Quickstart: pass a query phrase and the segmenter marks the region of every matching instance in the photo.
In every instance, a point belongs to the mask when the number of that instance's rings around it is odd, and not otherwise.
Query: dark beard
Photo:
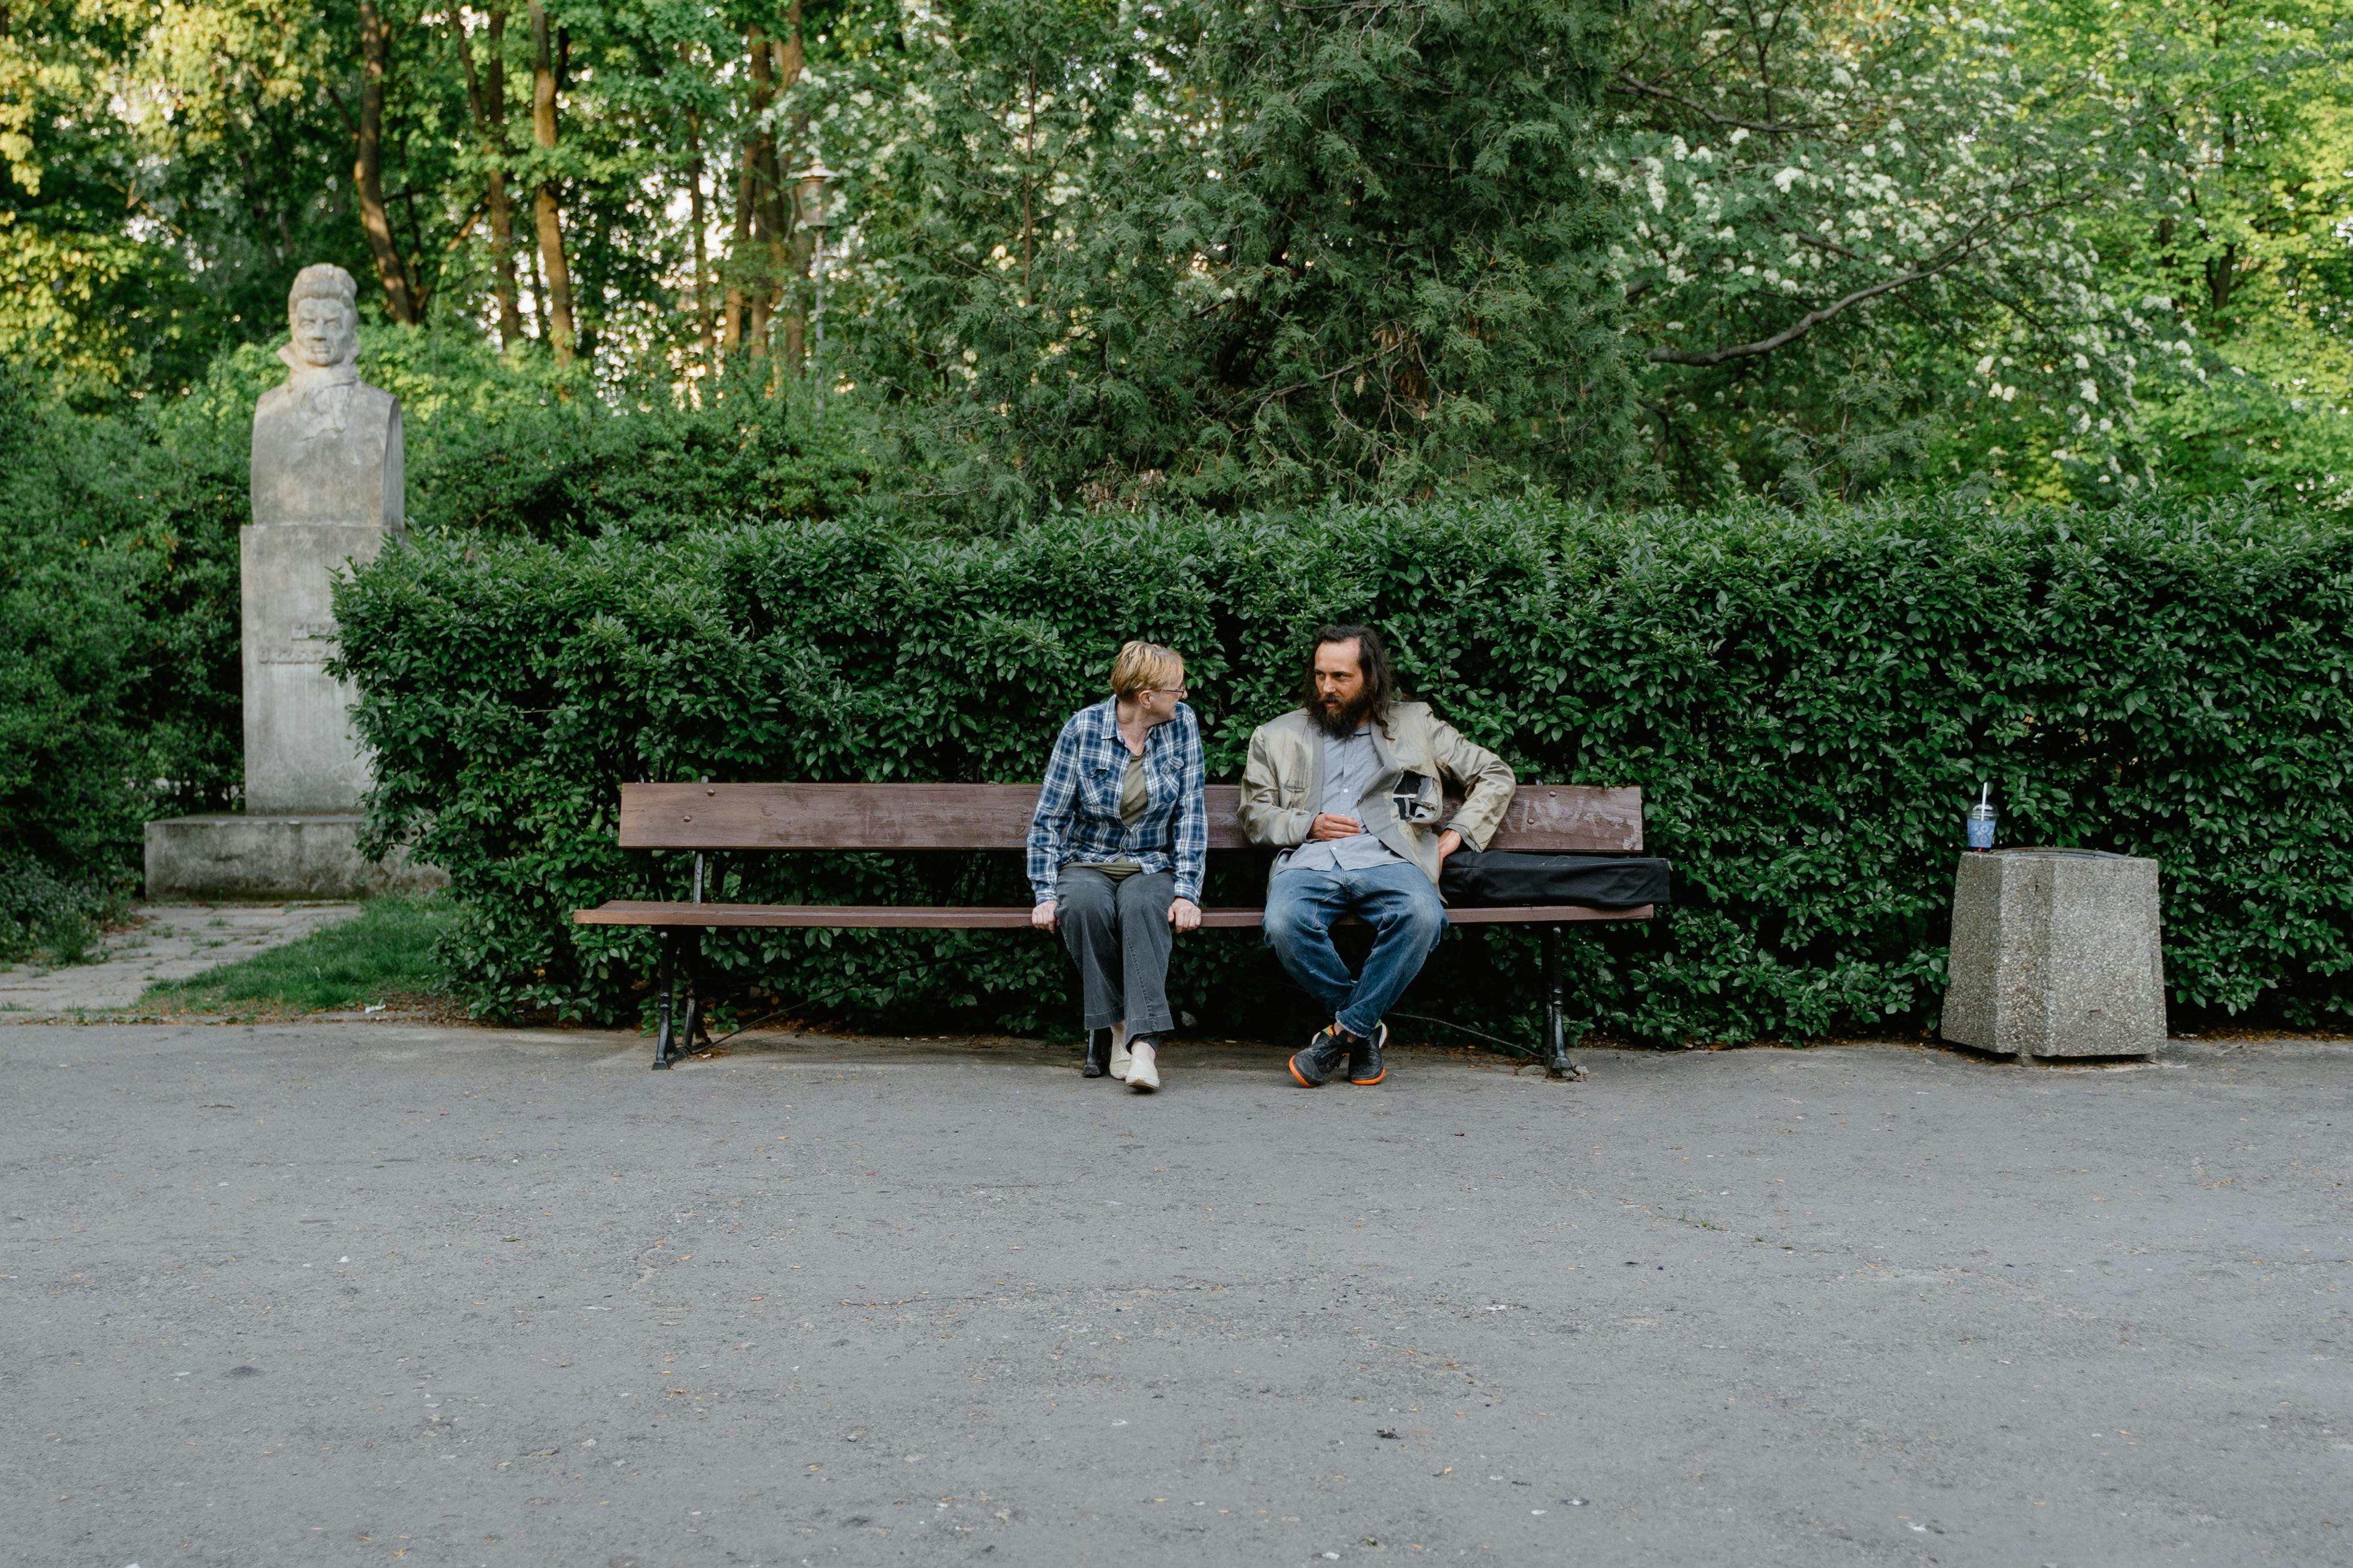
[[[1310,712],[1317,727],[1333,738],[1345,739],[1354,735],[1365,723],[1369,712],[1369,700],[1360,699],[1355,703],[1335,710],[1320,699],[1310,703]]]

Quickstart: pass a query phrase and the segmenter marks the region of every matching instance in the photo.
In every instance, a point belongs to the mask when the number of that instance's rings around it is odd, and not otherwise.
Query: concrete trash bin
[[[2047,1058],[2138,1056],[2158,1051],[2167,1038],[2157,860],[2094,851],[2027,848],[1963,855],[1957,873],[1942,1034],[1947,1041],[1994,1053]]]

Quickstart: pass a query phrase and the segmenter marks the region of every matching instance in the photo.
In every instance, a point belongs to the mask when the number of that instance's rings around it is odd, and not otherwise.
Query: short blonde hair
[[[1143,691],[1173,689],[1181,683],[1184,667],[1181,657],[1166,647],[1140,640],[1131,640],[1123,645],[1111,668],[1111,686],[1115,698],[1131,700]]]

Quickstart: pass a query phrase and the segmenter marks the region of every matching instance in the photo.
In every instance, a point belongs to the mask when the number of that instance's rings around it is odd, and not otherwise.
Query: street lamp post
[[[826,234],[831,221],[828,205],[831,183],[838,175],[819,160],[797,179],[800,222],[811,231],[814,242],[813,259],[814,289],[812,372],[818,409],[821,412],[825,406],[826,377],[824,360],[825,331]]]

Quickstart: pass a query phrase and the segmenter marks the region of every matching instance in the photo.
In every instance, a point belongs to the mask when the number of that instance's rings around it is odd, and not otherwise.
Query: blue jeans
[[[1284,869],[1272,877],[1263,918],[1263,934],[1294,980],[1328,1008],[1342,1026],[1359,1037],[1369,1037],[1433,951],[1448,924],[1446,910],[1435,887],[1417,866],[1402,861],[1356,870]],[[1356,914],[1374,930],[1374,943],[1359,975],[1353,975],[1331,940],[1331,929],[1344,914]]]

